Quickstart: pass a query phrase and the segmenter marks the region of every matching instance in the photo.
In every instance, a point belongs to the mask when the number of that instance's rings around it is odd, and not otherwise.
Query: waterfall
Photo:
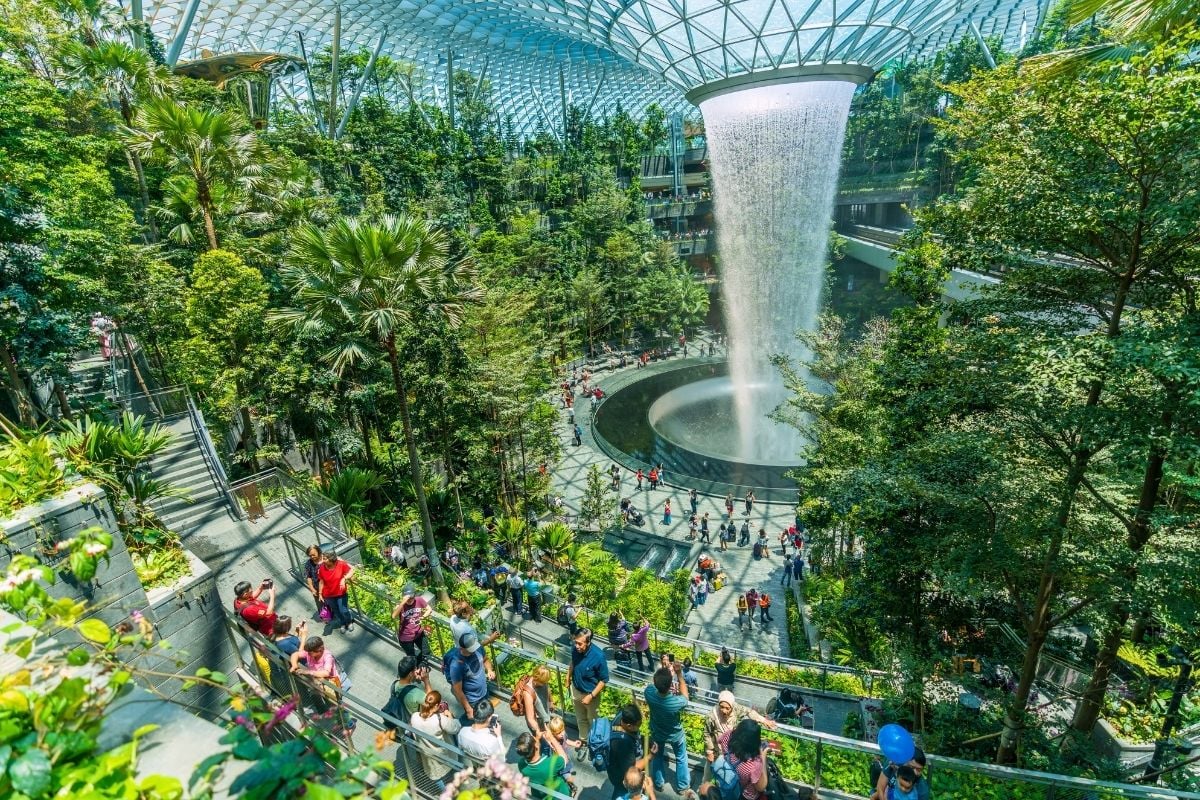
[[[741,458],[754,463],[796,462],[803,442],[797,431],[766,418],[787,396],[778,371],[770,362],[771,355],[784,354],[802,362],[806,355],[794,335],[798,329],[814,330],[819,312],[833,205],[848,112],[855,85],[845,81],[810,81],[744,89],[701,101],[713,181],[721,280]]]

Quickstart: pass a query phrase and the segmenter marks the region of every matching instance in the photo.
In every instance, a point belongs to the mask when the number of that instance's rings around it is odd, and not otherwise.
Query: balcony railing
[[[346,539],[347,535],[344,519],[340,506],[322,493],[311,479],[295,476],[282,469],[273,467],[230,484],[230,490],[243,517],[251,521],[267,516],[274,510],[290,512],[302,521],[286,532],[310,529],[322,541]]]

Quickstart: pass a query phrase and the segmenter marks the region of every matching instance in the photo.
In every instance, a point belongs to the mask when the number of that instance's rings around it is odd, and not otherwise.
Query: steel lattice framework
[[[501,113],[510,115],[519,132],[558,128],[564,102],[581,105],[602,116],[619,105],[636,115],[654,100],[670,112],[692,112],[687,94],[707,85],[767,73],[786,74],[788,70],[852,66],[864,73],[900,56],[928,54],[969,32],[973,23],[984,36],[1000,35],[1006,47],[1016,47],[1038,27],[1050,0],[342,0],[344,49],[373,48],[384,30],[383,53],[415,64],[423,71],[422,94],[437,101],[445,92],[447,58],[452,56],[454,67],[490,79]],[[147,7],[147,17],[158,37],[169,42],[179,37],[183,59],[199,56],[201,51],[262,50],[298,53],[297,33],[303,34],[310,53],[328,44],[332,32],[335,0],[169,0]]]

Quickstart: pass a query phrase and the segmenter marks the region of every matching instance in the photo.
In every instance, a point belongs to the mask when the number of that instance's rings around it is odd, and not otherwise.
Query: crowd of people
[[[737,658],[723,647],[714,667],[716,700],[703,723],[704,773],[698,790],[694,790],[682,717],[701,684],[690,658],[677,661],[671,653],[651,654],[650,622],[643,617],[633,626],[617,611],[608,618],[608,639],[617,658],[626,657],[644,671],[654,670],[640,697],[648,714],[635,702],[622,707],[612,719],[600,717],[601,700],[610,686],[609,656],[575,614],[560,614],[573,644],[565,682],[579,737],[572,737],[551,689],[552,670],[541,664],[515,682],[509,707],[526,729],[511,742],[517,767],[537,792],[576,793],[576,772],[585,761],[607,777],[613,798],[655,800],[668,783],[684,800],[782,800],[782,780],[770,762],[770,744],[762,732],[775,728],[776,721],[799,722],[805,710],[803,697],[784,689],[763,714],[736,699]],[[457,766],[442,745],[450,742],[472,758],[504,757],[509,753],[493,693],[496,671],[487,649],[501,634],[476,629],[476,609],[464,600],[454,602],[449,625],[454,644],[442,659],[441,670],[448,692],[433,687],[427,623],[433,610],[414,585],[405,586],[392,614],[397,642],[403,651],[382,712],[398,740],[407,737],[428,777],[441,788]],[[309,635],[307,619],[297,623],[276,611],[277,590],[270,578],[255,586],[243,580],[234,586],[234,610],[247,626],[272,640],[292,672],[327,688],[316,695],[334,706],[352,683],[323,636]],[[326,621],[326,633],[354,628],[339,614],[355,569],[343,560],[314,546],[305,567],[305,584],[314,599],[314,619]],[[872,800],[928,800],[924,755],[919,750],[908,764],[881,764],[869,776]],[[541,590],[537,574],[522,575],[503,563],[476,572],[478,580],[495,589],[500,603],[510,600],[517,610],[538,608]],[[698,576],[706,583],[720,579],[720,564],[708,554],[697,563]],[[772,620],[759,592],[751,590],[738,601],[758,610],[760,623]],[[343,723],[334,733],[349,737],[355,722],[342,713]],[[563,608],[574,609],[574,596],[569,596]],[[420,734],[402,733],[397,722]]]

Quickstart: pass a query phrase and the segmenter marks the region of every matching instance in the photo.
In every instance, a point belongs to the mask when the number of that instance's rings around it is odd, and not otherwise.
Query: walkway
[[[644,527],[625,526],[609,536],[604,545],[629,565],[628,547],[679,549],[678,566],[694,567],[700,554],[708,549],[730,579],[729,587],[709,596],[706,605],[695,610],[689,619],[693,636],[710,641],[724,641],[771,655],[790,655],[782,594],[779,590],[780,564],[778,534],[794,522],[794,505],[756,502],[747,516],[742,498],[735,498],[734,521],[740,526],[744,520],[750,520],[753,540],[765,528],[772,555],[759,561],[752,558],[752,546],[738,547],[731,543],[726,552],[720,552],[716,539],[717,528],[726,515],[723,495],[699,495],[697,512],[702,516],[707,512],[713,545],[702,545],[688,540],[690,508],[687,487],[664,485],[651,492],[647,481],[638,493],[633,473],[623,469],[619,489],[611,493],[614,510],[622,497],[632,497],[635,506],[645,514]],[[567,513],[577,520],[590,465],[599,465],[607,483],[611,462],[598,447],[589,426],[582,423],[587,415],[587,402],[580,402],[578,415],[584,432],[582,446],[575,447],[566,409],[560,409],[559,437],[564,455],[553,474],[551,493],[562,496]],[[753,587],[765,589],[777,600],[772,610],[774,619],[767,629],[738,630],[735,597]],[[711,358],[671,358],[640,369],[633,366],[600,372],[592,381],[605,391],[636,378],[684,365],[710,363]],[[672,503],[672,523],[663,523],[663,511],[667,498]]]

